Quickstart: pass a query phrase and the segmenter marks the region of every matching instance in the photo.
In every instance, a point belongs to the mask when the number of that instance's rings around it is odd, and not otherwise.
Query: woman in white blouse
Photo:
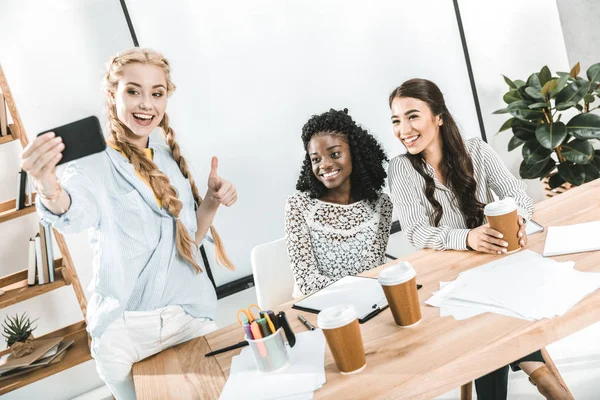
[[[394,133],[407,149],[407,153],[391,160],[389,168],[389,180],[392,199],[399,216],[399,222],[409,241],[416,247],[443,250],[473,250],[495,254],[505,253],[507,244],[501,237],[500,233],[490,228],[483,214],[483,207],[493,200],[492,191],[501,198],[513,197],[517,203],[519,216],[521,245],[525,245],[527,240],[524,227],[533,210],[533,202],[525,191],[526,185],[513,176],[490,146],[477,137],[464,141],[439,89],[433,82],[422,79],[410,79],[394,90],[389,98]],[[537,351],[511,364],[513,370],[523,369],[547,399],[569,399],[568,393],[545,367],[541,352]],[[508,365],[475,381],[478,399],[506,399],[507,391]]]
[[[355,275],[384,263],[392,216],[392,204],[388,196],[382,192],[385,182],[386,174],[383,164],[388,159],[377,140],[364,129],[358,126],[348,114],[348,110],[332,110],[311,117],[302,129],[302,139],[305,151],[305,159],[296,187],[298,192],[288,198],[285,210],[286,243],[295,281],[294,297],[310,294],[348,275]]]
[[[175,344],[203,335],[215,329],[216,299],[215,291],[205,271],[199,266],[198,247],[210,228],[215,240],[217,261],[233,269],[211,224],[220,205],[230,206],[238,199],[235,187],[217,174],[217,159],[213,158],[206,194],[203,200],[177,143],[166,112],[167,98],[175,89],[170,74],[170,65],[160,53],[147,49],[133,48],[117,55],[110,60],[104,80],[109,130],[108,146],[106,151],[71,162],[59,182],[55,169],[65,146],[52,132],[36,138],[22,153],[22,166],[33,179],[38,192],[37,209],[40,217],[65,234],[88,230],[93,251],[94,276],[86,315],[87,327],[92,339],[91,353],[96,362],[98,373],[118,400],[136,399],[131,370],[132,364]],[[164,140],[150,139],[150,133],[160,127]]]

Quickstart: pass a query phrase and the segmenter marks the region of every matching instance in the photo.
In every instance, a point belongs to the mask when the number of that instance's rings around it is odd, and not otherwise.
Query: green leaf
[[[542,94],[547,95],[554,90],[555,90],[558,84],[558,80],[556,79],[551,79],[545,83],[541,90]]]
[[[524,179],[533,179],[538,178],[542,176],[542,172],[547,169],[550,161],[549,160],[545,160],[541,162],[532,164],[527,164],[524,159],[520,165],[519,172],[520,176]]]
[[[595,96],[589,93],[585,95],[583,99],[585,103],[591,103],[595,101]]]
[[[560,186],[564,183],[566,182],[559,173],[555,174],[549,178],[549,187],[552,189],[554,189]]]
[[[512,89],[517,89],[517,87],[514,82],[504,75],[502,75],[504,79],[504,80],[508,86]]]
[[[574,66],[573,66],[569,74],[573,79],[577,78],[577,77],[580,72],[581,67],[579,62]]]
[[[583,112],[583,106],[580,104],[576,104],[575,107],[577,109],[581,112]]]
[[[509,152],[517,148],[523,144],[525,143],[525,141],[518,138],[519,137],[513,136],[510,140],[508,144],[508,150]]]
[[[552,77],[551,72],[547,66],[544,66],[538,74],[540,85],[543,86],[549,81],[553,78]]]
[[[559,173],[564,180],[576,186],[583,184],[585,180],[585,169],[583,165],[576,164],[572,165],[567,163],[560,163],[557,168]]]
[[[591,143],[586,140],[577,139],[572,141],[561,146],[561,152],[565,159],[571,162],[578,164],[587,164],[591,162],[594,156],[594,149]]]
[[[537,128],[535,132],[536,137],[540,144],[546,148],[551,150],[557,147],[564,141],[567,136],[567,129],[565,124],[561,122],[555,122],[551,124],[540,124]]]
[[[565,76],[570,77],[569,73],[567,72],[557,72],[557,74],[560,78],[561,77]]]
[[[589,164],[585,165],[585,182],[589,182],[593,180],[598,179],[600,176],[600,169],[599,169],[593,164]]]
[[[571,102],[559,103],[561,104],[556,104],[556,110],[561,111],[567,110],[568,109],[572,107],[576,107],[578,105],[576,102],[570,101]]]
[[[557,106],[561,103],[572,102],[578,103],[588,91],[590,87],[590,82],[583,80],[576,80],[569,84],[557,94],[555,99]]]
[[[600,82],[600,63],[596,63],[589,67],[586,73],[587,76],[589,81],[593,83],[594,82]]]
[[[568,73],[566,73],[558,79],[556,87],[550,91],[550,95],[552,99],[553,98],[568,84],[569,77]]]
[[[520,80],[515,80],[514,83],[515,84],[517,88],[519,88],[525,85],[526,83],[524,81]]]
[[[595,155],[592,161],[592,162],[596,167],[600,169],[600,150],[595,150]]]
[[[508,112],[515,117],[526,121],[537,120],[543,118],[544,113],[540,110],[531,110],[527,107],[532,103],[524,100],[520,100],[512,103],[507,107]]]
[[[536,102],[536,99],[528,94],[526,90],[531,87],[528,86],[526,85],[524,86],[522,86],[517,89],[519,93],[519,94],[524,101],[532,102]]]
[[[506,120],[501,127],[498,132],[499,133],[512,127],[513,121],[515,121],[515,118],[511,118],[507,120]]]
[[[546,160],[551,155],[552,151],[544,147],[539,143],[537,139],[529,139],[523,146],[522,151],[523,161],[527,164],[534,164],[542,162]]]
[[[567,124],[567,129],[568,133],[579,139],[600,139],[600,116],[592,113],[584,113],[574,116]]]
[[[502,108],[504,109],[500,109],[493,112],[492,114],[504,114],[509,113],[509,110],[506,108]]]
[[[538,124],[528,122],[523,120],[515,119],[512,124],[512,131],[515,136],[522,140],[526,141],[535,138],[535,131],[538,125]]]
[[[521,100],[521,97],[517,89],[513,89],[508,92],[503,96],[503,101],[504,99],[505,103],[509,104],[513,102]]]
[[[541,92],[542,88],[533,87],[533,86],[531,87],[527,87],[526,86],[525,91],[529,97],[530,96],[533,99],[540,101],[545,101],[545,97]]]
[[[542,170],[539,175],[540,178],[542,178],[549,175],[552,171],[556,169],[556,162],[550,156],[545,166]]]
[[[537,73],[532,73],[528,79],[526,84],[531,87],[537,88],[537,89],[541,90],[542,86],[539,77]]]
[[[542,102],[538,103],[534,103],[528,106],[528,108],[532,109],[545,108],[550,108],[551,105],[549,103],[545,102]]]

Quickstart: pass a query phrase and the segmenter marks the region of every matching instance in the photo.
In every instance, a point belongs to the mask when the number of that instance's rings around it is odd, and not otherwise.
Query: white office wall
[[[509,114],[493,115],[493,111],[506,107],[501,97],[509,90],[501,75],[505,75],[512,79],[526,80],[531,73],[538,72],[546,64],[552,72],[570,70],[556,2],[552,0],[531,0],[527,1],[513,0],[494,1],[458,0],[460,10],[488,141],[503,160],[515,176],[519,177],[519,165],[522,160],[521,148],[508,152],[507,146],[512,134],[509,130],[496,135],[503,122],[509,118]],[[537,202],[544,199],[539,180],[526,180],[529,195]]]
[[[105,63],[112,54],[133,44],[118,1],[86,0],[37,1],[29,0],[3,0],[0,4],[0,60],[13,94],[25,128],[31,140],[39,132],[93,114],[103,117],[101,83]],[[4,309],[0,310],[0,318],[25,311],[38,320],[35,335],[40,335],[81,320],[82,315],[72,288],[68,286]],[[95,363],[91,361],[2,396],[5,400],[20,399],[66,399],[103,384],[95,372]],[[0,274],[4,276],[27,267],[28,239],[37,231],[37,216],[33,214],[0,224]],[[18,141],[0,146],[0,202],[15,198],[16,176],[19,167],[21,147]],[[84,290],[91,280],[91,253],[86,233],[66,237]],[[3,339],[0,347],[5,348]]]
[[[303,157],[303,150],[300,138],[301,128],[311,115],[326,111],[330,108],[348,108],[354,118],[382,141],[390,157],[402,152],[402,147],[392,134],[388,101],[388,94],[406,79],[417,77],[427,78],[439,84],[466,137],[480,136],[476,115],[452,1],[423,0],[418,2],[389,0],[367,3],[359,0],[297,1],[263,0],[251,1],[233,0],[214,2],[181,1],[176,4],[155,0],[128,0],[127,4],[140,45],[160,50],[171,62],[174,80],[178,87],[169,105],[171,122],[200,183],[204,188],[212,154],[218,156],[222,175],[236,184],[239,192],[239,202],[230,209],[220,209],[215,223],[238,270],[232,273],[220,268],[213,270],[217,285],[250,274],[250,251],[256,245],[282,237],[284,233],[284,207],[287,196],[293,193]]]

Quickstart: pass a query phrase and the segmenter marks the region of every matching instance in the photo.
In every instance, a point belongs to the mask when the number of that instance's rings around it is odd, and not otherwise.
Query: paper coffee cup
[[[507,198],[487,204],[484,208],[484,214],[488,221],[491,228],[503,234],[502,240],[504,240],[508,243],[507,250],[507,254],[518,250],[521,248],[518,235],[519,229],[517,208],[515,200],[508,196]]]
[[[348,374],[360,372],[366,365],[366,361],[360,328],[355,307],[350,305],[336,305],[323,310],[318,314],[317,325],[322,329],[337,366],[342,374]]]
[[[378,276],[378,280],[382,287],[396,324],[402,327],[408,327],[418,324],[422,318],[416,284],[416,271],[409,262],[403,261],[397,263],[382,270]]]

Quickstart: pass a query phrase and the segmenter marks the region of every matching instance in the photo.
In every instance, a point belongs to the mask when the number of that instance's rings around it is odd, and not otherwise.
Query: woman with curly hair
[[[533,202],[525,191],[526,185],[512,176],[499,157],[489,145],[477,137],[464,141],[455,122],[447,107],[441,91],[433,82],[423,79],[410,79],[394,90],[389,98],[394,135],[404,144],[408,152],[392,159],[389,168],[390,191],[399,216],[399,220],[409,242],[418,248],[433,248],[439,250],[472,250],[495,254],[505,254],[507,245],[500,233],[494,230],[486,223],[483,211],[485,204],[493,201],[492,191],[502,198],[513,197],[518,207],[521,245],[525,245],[527,241],[524,225],[533,212]],[[541,394],[550,399],[570,399],[571,397],[545,366],[541,352],[537,351],[510,364],[514,371],[521,369],[526,372]],[[478,397],[484,400],[503,400],[507,399],[508,365],[474,381]]]
[[[384,263],[392,216],[392,204],[388,196],[381,191],[385,184],[386,174],[383,164],[388,159],[377,140],[364,129],[358,126],[348,114],[348,110],[331,110],[322,114],[312,116],[302,129],[302,139],[306,155],[296,188],[299,192],[288,198],[285,211],[286,242],[295,280],[294,297],[312,293],[348,275],[355,275]]]

